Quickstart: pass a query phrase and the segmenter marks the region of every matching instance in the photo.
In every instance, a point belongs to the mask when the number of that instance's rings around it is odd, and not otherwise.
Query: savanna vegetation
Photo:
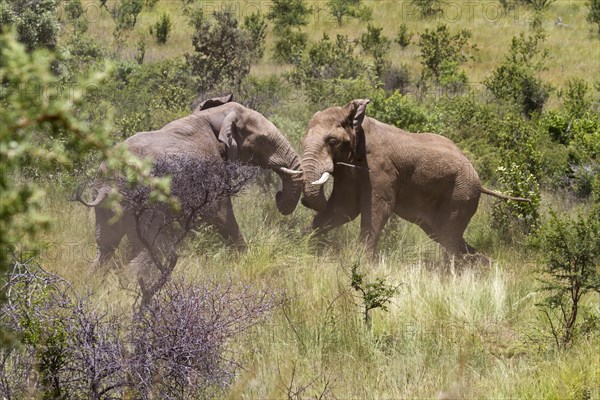
[[[597,0],[391,1],[344,0],[251,2],[187,0],[0,0],[0,187],[0,259],[2,271],[0,389],[3,398],[295,398],[600,398],[600,38]],[[320,238],[307,232],[313,212],[299,205],[291,216],[281,216],[272,200],[276,184],[270,173],[235,168],[236,184],[223,189],[223,195],[234,196],[235,211],[249,248],[244,252],[231,251],[209,227],[182,231],[170,253],[155,256],[160,279],[149,286],[117,262],[97,270],[90,267],[95,254],[93,212],[71,200],[102,162],[123,176],[122,187],[133,188],[139,205],[166,203],[193,219],[207,201],[191,182],[211,174],[182,173],[189,180],[172,187],[166,175],[116,144],[137,132],[156,129],[189,113],[200,100],[227,94],[270,119],[301,154],[301,139],[314,112],[358,98],[371,98],[367,115],[412,132],[436,132],[453,140],[472,161],[486,186],[532,200],[530,204],[483,199],[466,233],[467,240],[493,261],[447,272],[441,250],[416,226],[396,218],[389,222],[374,260],[361,249],[356,220]],[[183,163],[178,171],[199,167]],[[125,257],[126,242],[117,254]],[[111,195],[116,207],[119,193]]]

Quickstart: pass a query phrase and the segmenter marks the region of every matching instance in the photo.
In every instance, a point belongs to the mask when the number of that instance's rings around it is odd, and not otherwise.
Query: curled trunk
[[[302,163],[302,167],[304,171],[304,180],[303,197],[302,201],[303,205],[316,211],[321,211],[325,209],[327,204],[327,200],[325,196],[323,184],[316,184],[323,176],[325,172],[333,173],[333,162],[328,154],[324,151],[315,146],[308,146],[303,154]]]
[[[277,144],[277,149],[270,157],[267,163],[269,168],[278,174],[282,182],[282,190],[276,194],[276,204],[279,212],[285,215],[291,214],[295,209],[302,193],[303,183],[302,174],[295,175],[283,172],[280,168],[284,168],[293,171],[301,171],[300,159],[287,140],[278,132],[274,140]]]

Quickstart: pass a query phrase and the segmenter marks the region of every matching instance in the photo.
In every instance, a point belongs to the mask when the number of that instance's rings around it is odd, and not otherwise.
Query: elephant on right
[[[481,193],[508,200],[529,201],[528,199],[507,196],[482,187],[480,180],[472,164],[453,142],[442,136],[430,133],[411,133],[365,116],[368,100],[358,99],[342,107],[332,107],[315,114],[311,120],[306,134],[302,141],[303,153],[301,162],[304,173],[303,204],[317,212],[312,224],[314,230],[324,232],[348,222],[361,215],[361,238],[371,252],[375,251],[381,232],[392,213],[419,226],[432,239],[440,244],[448,255],[459,256],[478,253],[465,240],[463,236],[466,228],[477,209]],[[328,200],[325,195],[324,184],[332,175],[334,179],[333,190]]]

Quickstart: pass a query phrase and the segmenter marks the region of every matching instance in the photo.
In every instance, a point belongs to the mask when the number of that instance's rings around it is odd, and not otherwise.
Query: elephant
[[[301,162],[304,173],[303,205],[318,212],[312,222],[312,230],[322,233],[353,220],[360,214],[360,236],[368,251],[373,255],[383,228],[392,213],[419,226],[428,236],[442,246],[446,258],[458,256],[462,259],[478,252],[463,239],[464,231],[476,211],[481,193],[507,200],[524,201],[530,200],[501,194],[483,187],[473,165],[451,140],[433,133],[412,133],[386,124],[365,115],[369,100],[357,99],[342,107],[332,107],[314,114],[302,142],[303,153]],[[323,186],[332,175],[334,178],[333,189],[328,200]]]
[[[270,121],[259,113],[233,101],[232,95],[210,99],[198,105],[191,115],[172,121],[157,131],[139,132],[124,141],[131,153],[141,158],[149,158],[155,160],[159,157],[184,156],[209,162],[235,161],[270,169],[278,174],[282,182],[282,190],[276,194],[276,206],[282,214],[287,215],[293,212],[301,196],[303,184],[299,157],[288,141]],[[112,258],[122,239],[126,234],[133,246],[133,250],[129,256],[131,260],[141,253],[142,248],[140,241],[136,236],[134,222],[131,215],[124,215],[115,223],[109,223],[115,212],[106,206],[106,199],[111,188],[107,183],[102,183],[101,177],[106,169],[103,163],[99,172],[101,183],[94,200],[88,203],[79,196],[77,200],[87,206],[95,208],[97,249],[94,265],[99,266],[104,264]],[[240,249],[245,249],[245,241],[234,215],[230,198],[220,198],[211,205],[209,211],[203,214],[202,219],[207,223],[215,227],[228,245]]]

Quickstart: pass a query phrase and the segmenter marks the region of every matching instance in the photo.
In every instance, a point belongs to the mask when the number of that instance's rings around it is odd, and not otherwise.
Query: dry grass
[[[475,58],[464,66],[470,81],[477,87],[502,60],[507,53],[511,38],[523,31],[528,31],[533,11],[522,4],[505,14],[497,2],[459,0],[447,2],[444,13],[435,17],[423,19],[411,5],[410,1],[374,0],[363,0],[373,11],[372,24],[383,27],[386,35],[392,39],[396,36],[400,24],[405,23],[415,35],[410,46],[404,50],[394,43],[389,55],[394,65],[407,64],[415,78],[421,72],[420,57],[417,42],[419,33],[435,27],[439,23],[445,23],[454,31],[469,29],[473,33],[472,42],[480,49],[474,54]],[[558,87],[563,87],[567,80],[578,77],[594,82],[600,69],[600,42],[592,33],[590,24],[586,22],[587,7],[582,0],[556,0],[543,14],[542,25],[547,35],[545,47],[549,50],[548,69],[541,74],[545,80]],[[183,13],[183,2],[174,0],[160,0],[152,11],[145,10],[140,14],[138,25],[128,36],[120,57],[132,60],[136,52],[136,43],[141,36],[147,36],[146,62],[150,62],[182,55],[191,51],[191,30]],[[346,19],[341,27],[328,12],[323,1],[309,1],[313,10],[308,19],[307,32],[311,41],[319,40],[325,33],[331,36],[342,34],[356,40],[366,29],[366,23],[352,18]],[[110,49],[114,48],[114,22],[106,10],[98,8],[96,1],[89,0],[85,3],[90,22],[89,33]],[[224,0],[202,3],[206,13],[226,7],[232,8],[240,21],[254,11],[268,12],[270,1],[246,2]],[[165,12],[169,14],[173,22],[172,32],[166,45],[158,45],[148,33],[148,28]],[[271,50],[274,37],[271,31],[267,38],[267,51],[262,62],[252,69],[255,76],[267,76],[285,71],[288,67],[275,64],[271,61]],[[559,27],[554,24],[560,15],[566,27]],[[110,1],[108,5],[109,11],[115,3]]]
[[[386,232],[379,261],[371,262],[358,250],[356,223],[345,226],[330,234],[330,244],[320,245],[302,232],[312,213],[301,207],[290,217],[279,216],[271,196],[253,187],[235,200],[236,214],[249,244],[248,253],[241,255],[231,254],[213,234],[203,233],[189,240],[176,271],[196,280],[211,276],[218,280],[228,277],[285,294],[287,300],[268,321],[229,345],[244,367],[225,397],[230,399],[281,398],[313,398],[322,395],[326,398],[523,398],[600,398],[600,361],[595,351],[600,344],[598,335],[583,338],[567,353],[556,353],[547,337],[535,305],[538,298],[535,260],[523,252],[495,244],[493,266],[472,268],[455,275],[442,272],[438,256],[425,251],[436,248],[413,225],[400,222]],[[90,271],[90,262],[93,252],[93,213],[74,203],[66,203],[64,192],[49,193],[47,204],[56,221],[53,231],[44,238],[61,250],[42,254],[42,264],[72,281],[80,291],[93,291],[100,307],[123,310],[133,301],[131,293],[124,289],[134,278],[124,270]],[[350,286],[350,266],[357,260],[369,278],[384,277],[388,282],[401,285],[387,312],[374,310],[372,332],[366,330],[360,314],[360,300]],[[489,208],[485,203],[468,231],[470,238],[485,234]]]

